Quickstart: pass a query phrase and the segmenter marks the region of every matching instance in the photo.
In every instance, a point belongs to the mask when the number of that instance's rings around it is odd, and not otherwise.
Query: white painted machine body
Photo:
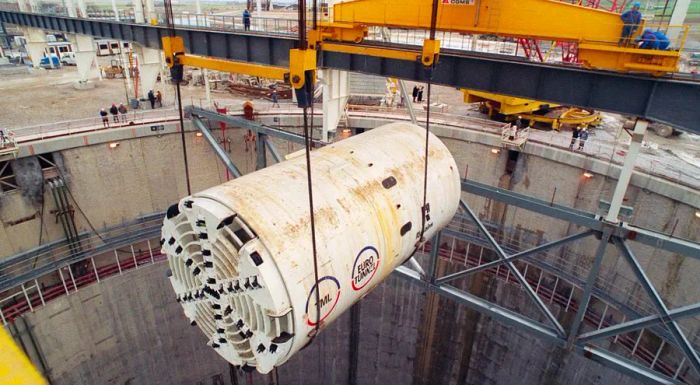
[[[188,318],[199,326],[210,339],[209,343],[229,362],[266,373],[285,362],[311,340],[318,317],[321,328],[334,320],[380,283],[413,253],[420,238],[423,192],[425,129],[408,123],[393,123],[313,151],[311,157],[315,212],[319,281],[315,284],[305,157],[297,157],[187,197],[169,209],[163,227],[163,251],[167,253],[172,273],[171,282]],[[427,199],[428,203],[424,239],[428,239],[449,222],[457,210],[461,191],[458,170],[452,155],[438,138],[430,133]],[[316,310],[316,292],[319,287],[320,318]]]

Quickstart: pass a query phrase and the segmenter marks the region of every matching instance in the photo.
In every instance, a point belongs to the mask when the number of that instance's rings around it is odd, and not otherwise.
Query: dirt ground
[[[79,78],[75,67],[63,67],[55,70],[35,70],[29,75],[4,76],[0,86],[0,127],[9,128],[17,128],[61,121],[72,120],[97,116],[100,108],[109,108],[113,102],[117,104],[127,102],[125,79],[106,79],[93,81],[95,88],[88,90],[76,90],[73,86]],[[197,103],[206,96],[203,87],[186,87],[182,87],[183,100],[187,103]],[[163,93],[164,107],[171,107],[175,105],[175,95],[174,86],[158,82],[155,88]],[[229,103],[242,102],[245,98],[225,93],[214,93],[213,97]],[[142,103],[142,108],[149,108],[148,102]]]

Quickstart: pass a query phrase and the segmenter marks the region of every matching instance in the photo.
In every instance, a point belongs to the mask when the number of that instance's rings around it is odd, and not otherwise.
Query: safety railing
[[[131,244],[147,236],[152,238],[154,233],[158,233],[162,222],[162,213],[155,213],[144,217],[140,217],[134,221],[104,229],[98,233],[92,232],[82,232],[74,242],[70,243],[65,240],[54,242],[0,261],[0,291],[15,287],[28,279],[32,279],[36,273],[44,273],[89,257],[93,257],[102,253]]]
[[[74,120],[49,123],[26,127],[10,129],[8,130],[15,138],[18,143],[40,140],[56,137],[103,130],[114,128],[165,122],[177,120],[178,116],[177,110],[170,108],[165,109],[143,110],[133,110],[124,115],[119,114],[116,119],[111,115],[108,116],[108,121],[104,124],[102,117],[86,118]]]
[[[663,150],[659,150],[657,155],[642,153],[638,158],[635,168],[638,172],[670,181],[676,184],[693,188],[700,188],[700,169],[675,158],[659,159],[659,154],[666,156]],[[590,133],[589,140],[585,141],[583,149],[575,152],[607,163],[611,166],[622,166],[628,148],[616,139],[617,135],[592,129]],[[456,114],[445,112],[431,112],[431,123],[501,136],[503,124],[498,122],[487,120],[483,118]],[[572,136],[566,133],[554,131],[547,131],[531,129],[528,135],[528,142],[565,151],[569,151]],[[410,120],[404,110],[396,107],[356,106],[349,106],[350,118],[362,116],[399,120]],[[425,112],[416,110],[416,116],[419,122],[425,122],[426,118]],[[270,109],[269,113],[274,113],[274,109]]]
[[[135,16],[132,9],[125,10],[117,10],[117,17],[115,17],[114,11],[102,10],[87,10],[87,18],[105,20],[133,21],[135,18]]]
[[[59,282],[46,285],[40,282],[45,277],[38,277],[29,282],[20,285],[21,289],[0,299],[0,320],[4,325],[12,321],[17,317],[27,312],[32,312],[54,299],[77,292],[79,288],[95,283],[110,277],[120,275],[131,270],[147,265],[164,261],[168,258],[158,250],[150,249],[146,252],[135,254],[130,258],[122,261],[117,257],[116,262],[100,266],[96,266],[94,258],[90,260],[89,266],[84,266],[84,273],[76,276],[70,266],[56,269],[45,275],[48,276],[59,275]]]
[[[178,13],[173,15],[173,21],[175,25],[190,28],[203,28],[215,30],[230,31],[242,31],[263,32],[269,34],[293,35],[298,33],[298,21],[294,19],[279,17],[259,17],[252,14],[247,28],[243,16],[207,14]],[[157,14],[157,19],[159,24],[165,24],[166,19],[164,14]]]
[[[549,305],[557,304],[564,313],[577,313],[579,305],[578,299],[583,296],[587,268],[580,265],[586,257],[563,248],[560,252],[551,251],[538,253],[515,263],[538,296]],[[598,277],[591,301],[584,314],[587,330],[596,330],[656,312],[651,303],[641,295],[642,290],[633,290],[632,280],[618,275]],[[693,373],[688,363],[673,356],[666,341],[674,341],[664,328],[654,327],[609,338],[611,343],[620,345],[633,357],[653,369],[673,378],[688,383],[694,383]],[[475,267],[498,259],[476,225],[464,216],[459,213],[442,233],[438,255],[451,263],[468,268]],[[490,225],[486,225],[504,250],[511,254],[545,243],[514,237],[516,230]],[[519,287],[519,282],[506,266],[499,265],[484,271],[500,280]],[[645,333],[664,337],[654,344],[654,340],[643,345],[642,338]],[[685,323],[683,328],[686,335],[697,334],[698,325]],[[562,261],[567,265],[576,264],[576,274],[561,269]],[[430,244],[426,244],[422,250],[427,253],[430,249]],[[620,291],[619,287],[628,287],[627,292]],[[696,340],[693,348],[699,349]]]

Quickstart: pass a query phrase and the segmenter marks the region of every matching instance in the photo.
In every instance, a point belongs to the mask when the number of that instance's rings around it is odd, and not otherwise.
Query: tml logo
[[[317,319],[320,323],[330,315],[338,303],[340,296],[340,283],[335,277],[329,276],[321,277],[315,286],[314,285],[309,294],[306,304],[306,312],[307,324],[314,327],[317,323]],[[316,296],[316,290],[319,289],[319,301],[317,307]],[[317,308],[319,309],[321,316],[317,317]]]

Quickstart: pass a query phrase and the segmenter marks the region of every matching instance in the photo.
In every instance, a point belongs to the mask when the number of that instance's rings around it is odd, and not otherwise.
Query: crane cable
[[[316,320],[312,334],[310,336],[309,345],[318,333],[320,326],[321,319],[320,304],[320,297],[319,274],[316,238],[313,195],[311,160],[310,156],[313,132],[310,133],[309,125],[313,131],[313,101],[315,90],[313,87],[310,94],[311,112],[311,124],[309,124],[308,109],[309,100],[306,100],[303,108],[303,131],[305,150],[307,181],[309,204],[311,234],[313,262],[314,272],[314,285],[312,289],[315,293]],[[299,45],[301,49],[307,49],[306,26],[306,0],[299,0],[298,11],[299,9]],[[309,83],[310,78],[305,75],[305,83],[303,92],[307,93],[308,98],[308,88],[314,85]],[[314,7],[313,24],[314,29],[317,22],[315,13],[316,9],[316,0],[313,0]]]
[[[428,176],[429,154],[430,121],[431,103],[432,76],[435,63],[434,57],[432,64],[425,68],[427,81],[427,95],[426,120],[424,159],[423,182],[423,197],[421,209],[421,229],[414,250],[406,260],[411,259],[421,247],[424,241],[424,236],[426,228],[426,218],[430,209],[427,200],[427,184]],[[438,4],[438,0],[433,0],[431,16],[430,37],[431,41],[435,39],[436,31]]]
[[[180,127],[181,141],[185,175],[187,191],[187,195],[191,195],[191,185],[190,181],[185,133],[183,109],[181,95],[181,75],[180,78],[175,80],[176,92],[176,98],[177,102]],[[166,22],[168,33],[170,37],[175,37],[174,17],[172,7],[171,0],[164,0],[164,3]],[[174,63],[175,66],[179,64]],[[173,60],[176,58],[170,58]],[[171,74],[171,79],[173,78]]]

